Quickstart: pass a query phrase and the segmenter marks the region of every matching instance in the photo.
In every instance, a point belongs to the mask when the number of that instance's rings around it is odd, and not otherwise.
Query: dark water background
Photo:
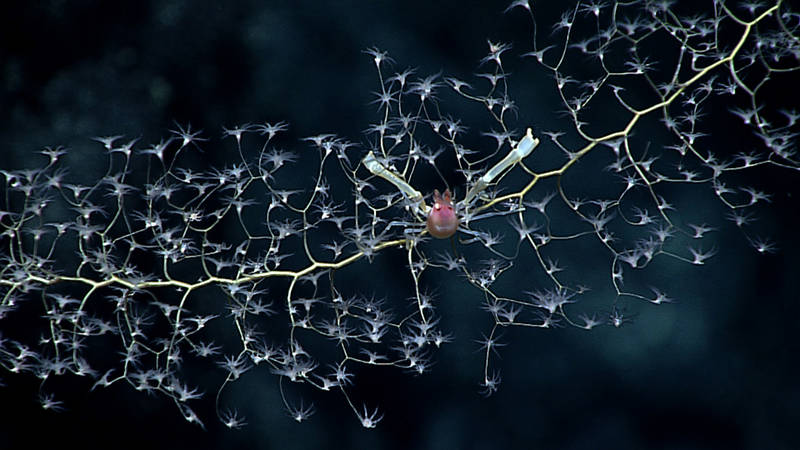
[[[798,255],[797,173],[766,171],[753,175],[775,198],[761,222],[779,244],[780,253],[759,257],[729,222],[715,236],[718,253],[708,266],[670,265],[661,281],[677,303],[643,309],[633,322],[619,329],[604,327],[588,332],[568,328],[508,331],[501,359],[495,361],[504,376],[500,391],[486,400],[477,394],[483,363],[475,341],[491,322],[462,280],[435,280],[444,327],[454,332],[457,340],[437,353],[432,373],[417,377],[397,371],[371,371],[356,383],[362,396],[381,406],[385,416],[376,430],[364,430],[336,394],[314,397],[318,410],[309,423],[295,424],[279,405],[275,377],[264,373],[244,379],[233,395],[250,426],[231,432],[210,418],[206,432],[184,421],[171,401],[138,393],[123,385],[89,393],[85,382],[74,382],[65,413],[44,412],[37,404],[35,379],[1,374],[0,448],[272,448],[467,449],[471,448],[664,449],[799,448],[797,421],[800,417]],[[372,61],[361,51],[373,45],[389,52],[398,70],[416,66],[419,75],[439,73],[470,80],[489,40],[514,42],[513,55],[528,51],[530,29],[522,13],[501,14],[507,3],[478,1],[330,2],[240,2],[159,0],[130,2],[64,1],[24,2],[0,7],[0,158],[3,167],[21,168],[41,162],[33,153],[45,146],[67,146],[72,160],[90,172],[104,166],[105,158],[91,136],[121,134],[154,143],[177,123],[190,124],[218,142],[222,127],[247,122],[290,122],[286,146],[306,136],[331,132],[360,143],[365,127],[380,120],[371,93],[378,88]],[[559,127],[551,84],[541,93],[545,77],[526,74],[529,61],[512,71],[511,93],[519,108],[518,128],[531,123],[543,130]],[[733,144],[725,132],[734,117],[721,114],[713,139],[718,148]],[[221,167],[234,160],[211,144],[205,146],[208,166]],[[374,274],[364,280],[364,289],[390,290],[395,282]],[[796,88],[796,76],[779,81],[776,99]],[[557,17],[558,4],[536,11],[544,17]],[[546,19],[542,19],[542,34],[550,33]]]

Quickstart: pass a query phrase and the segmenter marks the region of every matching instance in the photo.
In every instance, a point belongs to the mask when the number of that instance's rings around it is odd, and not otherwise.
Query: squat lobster
[[[364,166],[372,173],[390,182],[408,198],[414,206],[416,214],[427,215],[426,229],[431,236],[442,239],[452,237],[459,227],[458,206],[453,203],[451,193],[448,188],[442,196],[438,190],[434,190],[433,203],[432,207],[428,207],[424,202],[423,195],[409,184],[398,174],[389,169],[379,162],[371,150],[363,160]],[[476,196],[485,189],[509,168],[529,155],[539,144],[539,139],[533,136],[532,131],[529,127],[525,135],[505,157],[491,168],[473,185],[459,205],[466,208]]]

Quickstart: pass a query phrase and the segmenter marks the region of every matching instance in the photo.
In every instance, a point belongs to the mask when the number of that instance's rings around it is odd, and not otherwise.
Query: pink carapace
[[[437,189],[434,192],[433,200],[434,202],[427,219],[427,230],[433,237],[441,239],[449,238],[456,232],[459,225],[459,220],[454,207],[449,189],[447,189],[442,196]]]

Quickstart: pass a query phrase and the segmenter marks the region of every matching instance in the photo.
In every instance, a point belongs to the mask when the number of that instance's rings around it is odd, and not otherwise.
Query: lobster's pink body
[[[427,230],[433,237],[442,239],[451,237],[456,231],[459,224],[459,220],[454,207],[449,189],[441,195],[438,190],[434,190],[434,202],[427,220]]]

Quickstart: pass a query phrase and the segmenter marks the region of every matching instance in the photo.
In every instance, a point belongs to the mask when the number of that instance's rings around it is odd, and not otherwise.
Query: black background
[[[478,394],[483,359],[474,340],[490,326],[489,318],[444,276],[438,286],[443,322],[457,338],[436,355],[432,373],[416,377],[396,371],[378,371],[361,374],[356,386],[385,412],[376,430],[364,430],[336,395],[320,396],[312,421],[298,425],[281,409],[273,376],[262,373],[242,380],[237,396],[250,426],[231,432],[210,418],[205,431],[184,421],[170,401],[141,394],[121,385],[89,393],[87,381],[66,382],[70,400],[60,414],[40,410],[35,379],[3,374],[0,392],[0,448],[399,448],[693,448],[797,448],[800,395],[798,384],[798,206],[795,187],[800,177],[786,170],[756,173],[762,186],[775,194],[763,224],[779,244],[779,254],[758,256],[735,229],[716,234],[718,253],[707,267],[680,266],[666,287],[677,303],[648,309],[621,329],[606,327],[590,332],[569,329],[509,331],[499,364],[504,382],[499,392],[486,400]],[[129,2],[60,1],[4,3],[0,10],[0,156],[3,167],[22,168],[43,162],[35,152],[45,146],[66,146],[77,163],[102,167],[105,158],[90,137],[121,134],[154,143],[176,124],[190,123],[214,141],[222,135],[221,127],[248,122],[290,122],[287,142],[328,131],[360,142],[364,128],[379,120],[371,93],[378,87],[371,58],[361,51],[374,45],[389,52],[398,70],[415,66],[421,76],[440,72],[468,80],[486,51],[486,39],[514,42],[514,55],[528,51],[530,27],[521,12],[501,13],[507,4],[481,1],[437,2],[238,2],[161,0]],[[530,122],[549,130],[557,124],[551,94],[539,93],[541,78],[512,79],[512,94],[519,108],[519,128]],[[208,166],[223,167],[231,155],[205,146]],[[778,97],[797,89],[784,77],[773,92]],[[544,9],[541,24],[559,13]],[[379,281],[367,280],[377,290],[384,288]],[[719,145],[729,145],[721,132]]]

